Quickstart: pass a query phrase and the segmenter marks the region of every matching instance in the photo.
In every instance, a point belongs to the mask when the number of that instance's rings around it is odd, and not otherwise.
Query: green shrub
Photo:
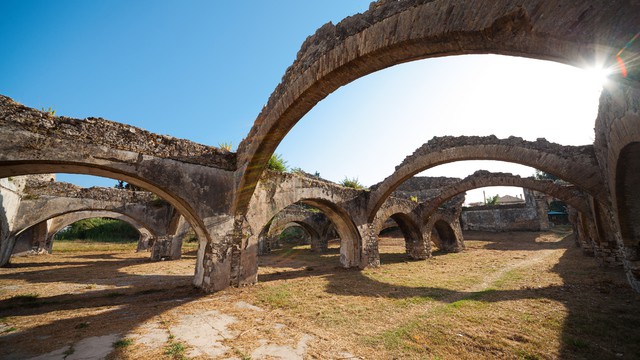
[[[224,143],[219,143],[218,146],[220,149],[225,150],[231,152],[232,150],[232,143],[230,142],[222,142]]]
[[[359,190],[364,189],[364,186],[359,182],[358,178],[355,178],[351,179],[347,177],[345,177],[340,184],[343,186]]]
[[[281,155],[277,154],[274,153],[269,160],[267,164],[267,168],[274,171],[281,172],[286,172],[287,170],[287,161],[284,160]]]

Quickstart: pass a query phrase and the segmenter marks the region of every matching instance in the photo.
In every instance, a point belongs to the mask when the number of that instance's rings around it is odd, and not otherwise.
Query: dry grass
[[[11,349],[27,354],[44,353],[85,337],[113,333],[144,333],[144,323],[155,322],[168,327],[185,314],[197,314],[214,309],[239,319],[231,327],[238,335],[224,340],[230,349],[226,357],[247,357],[262,339],[285,342],[299,340],[305,333],[314,337],[306,349],[306,358],[337,358],[346,352],[365,359],[465,359],[490,358],[539,359],[640,359],[640,296],[629,289],[620,269],[601,269],[592,258],[584,257],[565,233],[465,233],[467,251],[452,254],[438,253],[428,261],[406,261],[403,242],[398,239],[381,238],[381,268],[360,271],[340,269],[336,244],[324,255],[314,254],[305,246],[282,249],[260,259],[259,284],[250,287],[225,290],[215,294],[203,294],[189,286],[193,272],[194,252],[187,253],[184,260],[152,263],[146,260],[147,255],[124,252],[63,253],[50,256],[16,259],[14,268],[0,270],[0,327],[17,329],[0,336],[0,357],[8,357]],[[173,340],[168,340],[164,347],[152,349],[135,343],[114,350],[113,358],[165,358]],[[266,310],[257,314],[234,306],[239,300],[259,306]]]

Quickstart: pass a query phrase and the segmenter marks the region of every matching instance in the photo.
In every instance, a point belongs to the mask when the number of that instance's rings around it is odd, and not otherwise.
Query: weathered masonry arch
[[[139,243],[149,238],[158,236],[158,234],[154,232],[138,220],[126,214],[119,213],[108,211],[79,211],[50,219],[48,241],[52,241],[56,234],[65,227],[81,220],[93,218],[108,218],[122,221],[127,223],[137,230],[140,234],[140,238]]]
[[[637,31],[639,4],[622,0],[602,1],[535,0],[523,2],[500,0],[480,4],[470,0],[453,2],[447,1],[412,0],[408,1],[391,1],[375,4],[367,12],[349,17],[335,25],[330,23],[323,26],[303,44],[296,60],[287,70],[280,85],[275,89],[247,137],[238,148],[238,163],[239,173],[235,206],[237,212],[244,213],[262,171],[272,153],[293,126],[321,100],[340,87],[368,74],[397,64],[420,59],[453,55],[490,53],[556,61],[576,66],[595,65],[600,58],[614,64],[616,54]],[[638,75],[634,64],[627,77],[620,80],[637,86]]]
[[[216,149],[182,140],[156,135],[134,127],[94,118],[80,120],[61,117],[49,118],[43,113],[16,103],[7,97],[0,95],[0,177],[47,173],[71,173],[91,175],[123,180],[155,193],[170,203],[187,218],[199,238],[212,240],[207,228],[207,219],[228,210],[227,199],[232,196],[233,173],[235,169],[235,156]]]
[[[441,219],[439,219],[434,221],[433,225],[431,228],[431,235],[430,240],[440,249],[444,251],[459,251],[462,247],[459,245],[461,242],[456,234],[456,233],[449,223]]]
[[[289,206],[273,217],[262,230],[258,239],[258,248],[259,254],[263,254],[267,253],[272,249],[271,245],[277,241],[276,237],[278,237],[282,231],[291,226],[298,226],[304,229],[310,240],[311,251],[323,252],[327,250],[329,228],[333,226],[330,220],[321,212],[317,211],[313,211],[308,208],[300,206]]]
[[[16,234],[16,241],[11,254],[21,253],[31,250],[35,247],[37,252],[44,251],[51,253],[55,235],[64,228],[78,221],[93,218],[109,218],[126,222],[138,231],[140,236],[138,242],[138,248],[143,243],[151,238],[155,238],[158,235],[140,222],[131,216],[113,211],[103,210],[80,210],[49,218],[42,222],[32,225]]]
[[[541,192],[562,200],[574,208],[582,213],[590,214],[589,198],[582,191],[571,185],[559,185],[549,180],[538,180],[531,178],[522,178],[518,176],[506,173],[492,173],[487,171],[481,170],[456,183],[441,188],[438,195],[425,201],[421,204],[420,217],[426,222],[430,216],[434,213],[442,203],[457,195],[473,189],[491,186],[508,186],[521,187]]]
[[[412,155],[407,157],[396,169],[392,175],[373,187],[368,209],[369,219],[373,219],[378,209],[385,200],[398,186],[411,177],[420,172],[439,165],[452,162],[468,160],[495,160],[511,162],[529,166],[545,171],[573,184],[600,200],[604,200],[606,196],[605,190],[595,154],[591,145],[585,146],[566,146],[550,143],[543,139],[532,142],[513,137],[506,139],[499,139],[494,136],[480,137],[476,136],[464,137],[435,137],[415,151]]]
[[[428,257],[428,254],[425,248],[425,243],[422,232],[419,226],[410,215],[403,213],[397,213],[390,216],[390,218],[394,220],[400,229],[405,239],[405,246],[407,255],[412,259],[424,259]]]

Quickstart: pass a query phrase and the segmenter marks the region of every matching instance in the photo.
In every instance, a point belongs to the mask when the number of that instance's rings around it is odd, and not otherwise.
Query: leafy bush
[[[281,172],[286,172],[287,170],[287,161],[284,160],[280,154],[276,154],[274,153],[269,160],[267,164],[267,168],[274,171]]]
[[[105,242],[133,242],[138,240],[139,234],[137,230],[127,223],[122,221],[106,218],[91,218],[78,221],[65,228],[56,234],[55,240],[89,240]]]
[[[343,186],[359,190],[362,189],[364,189],[364,186],[359,182],[358,178],[355,178],[351,179],[347,177],[345,177],[340,184]]]

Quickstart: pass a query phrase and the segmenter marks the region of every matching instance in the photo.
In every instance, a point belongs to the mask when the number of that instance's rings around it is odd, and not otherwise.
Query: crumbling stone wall
[[[534,196],[533,192],[527,189],[523,189],[526,200],[525,204],[501,205],[490,206],[486,205],[467,208],[463,208],[461,214],[462,230],[490,231],[535,231],[548,230],[550,226],[547,215],[548,209],[545,201],[539,201]]]

